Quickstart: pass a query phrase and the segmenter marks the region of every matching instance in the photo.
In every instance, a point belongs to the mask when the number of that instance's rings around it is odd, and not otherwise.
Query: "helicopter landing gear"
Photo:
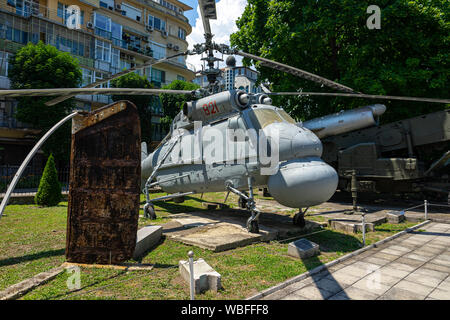
[[[173,199],[173,202],[176,203],[183,203],[185,201],[185,197],[184,196],[182,197],[178,197]]]
[[[247,221],[246,226],[248,231],[252,233],[259,233],[259,227],[258,223],[259,219],[259,216],[261,212],[256,209],[256,205],[254,200],[252,183],[251,182],[251,177],[248,177],[249,194],[242,192],[234,188],[232,182],[227,182],[226,188],[240,197],[239,202],[240,207],[248,209],[251,213],[251,217]]]
[[[144,206],[144,217],[147,218],[151,218],[149,219],[154,220],[156,219],[156,215],[154,207],[151,203],[146,203]]]
[[[239,207],[243,209],[246,209],[247,207],[247,201],[248,203],[247,199],[243,198],[244,197],[239,197],[238,202]],[[246,195],[247,196],[249,195],[245,192],[242,193]]]
[[[306,224],[305,218],[304,217],[308,209],[307,207],[306,209],[302,211],[301,208],[298,213],[297,212],[293,218],[293,224],[300,227],[300,228],[304,228]]]
[[[246,224],[247,230],[251,233],[259,233],[259,225],[257,220],[251,220],[254,218],[250,217],[247,221],[247,226]]]

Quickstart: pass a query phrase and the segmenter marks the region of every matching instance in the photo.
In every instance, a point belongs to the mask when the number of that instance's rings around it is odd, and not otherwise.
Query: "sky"
[[[211,29],[214,36],[213,41],[219,44],[230,44],[229,39],[230,34],[238,30],[235,22],[242,14],[247,4],[247,0],[216,0],[217,20],[210,20]],[[192,27],[192,33],[186,37],[189,44],[189,49],[193,49],[193,44],[204,42],[204,32],[197,0],[180,0],[195,9],[184,13],[189,20]],[[195,66],[196,71],[201,70],[202,62],[199,55],[189,56],[188,55],[187,62]],[[236,57],[237,65],[240,65],[242,60],[240,57]],[[225,66],[225,63],[221,63],[221,67]],[[227,56],[223,56],[225,61]]]

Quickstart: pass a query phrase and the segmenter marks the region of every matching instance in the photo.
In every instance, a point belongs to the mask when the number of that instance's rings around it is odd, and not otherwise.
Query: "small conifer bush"
[[[37,205],[49,207],[52,206],[56,206],[60,202],[62,198],[61,185],[58,180],[58,176],[53,155],[51,154],[48,159],[42,176],[40,182],[37,193],[34,200]]]

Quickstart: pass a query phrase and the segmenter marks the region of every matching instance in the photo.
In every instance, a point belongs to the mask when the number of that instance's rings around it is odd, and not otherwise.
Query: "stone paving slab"
[[[376,248],[370,249],[361,254],[343,261],[320,273],[289,285],[268,295],[263,299],[308,300],[353,300],[446,300],[450,299],[450,224],[432,222],[420,227],[421,232],[415,231],[385,243]]]

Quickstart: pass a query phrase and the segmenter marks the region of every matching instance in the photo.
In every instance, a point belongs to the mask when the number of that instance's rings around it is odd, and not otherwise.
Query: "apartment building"
[[[154,61],[187,49],[186,36],[191,33],[192,29],[184,12],[193,8],[177,0],[0,0],[0,88],[9,88],[8,71],[8,58],[29,42],[37,43],[41,41],[54,46],[62,51],[68,52],[78,60],[82,69],[84,86],[123,70],[148,61]],[[12,164],[23,158],[34,142],[35,131],[26,128],[26,125],[16,121],[13,116],[16,106],[15,100],[1,100],[0,105],[0,164]],[[177,58],[137,72],[145,76],[158,88],[178,79],[190,81],[196,76],[193,69],[188,67],[184,57]],[[80,95],[75,98],[78,107],[88,110],[97,108],[111,102],[110,97],[102,95]],[[157,103],[151,107],[154,114],[152,118],[154,134],[153,140],[160,140],[164,134],[159,120],[162,116],[162,107]],[[28,147],[17,147],[22,144]]]

